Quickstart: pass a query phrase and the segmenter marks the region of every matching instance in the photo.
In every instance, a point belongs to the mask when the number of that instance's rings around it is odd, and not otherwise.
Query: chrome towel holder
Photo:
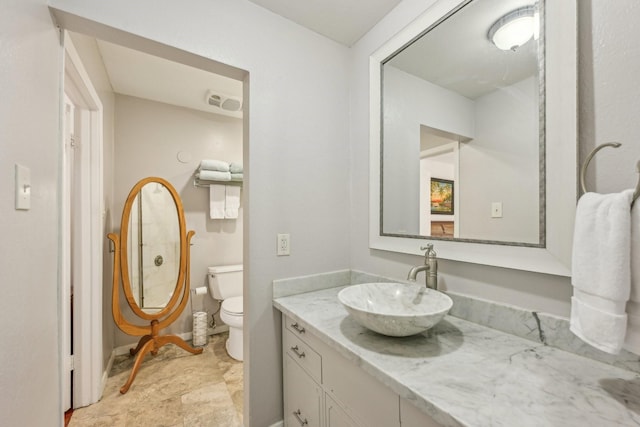
[[[620,147],[622,144],[618,142],[608,142],[610,143],[605,143],[598,146],[587,156],[584,163],[581,168],[580,175],[580,183],[583,193],[587,193],[585,182],[585,177],[586,171],[590,162],[597,152],[603,148],[607,147],[611,147],[616,148]],[[635,201],[640,195],[640,177],[639,179],[634,192],[632,202],[632,206]],[[638,161],[636,165],[637,171],[640,175],[640,161]]]

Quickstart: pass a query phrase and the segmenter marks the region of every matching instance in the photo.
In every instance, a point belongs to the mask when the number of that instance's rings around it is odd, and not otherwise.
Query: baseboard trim
[[[129,348],[135,347],[136,343],[135,342],[117,347],[113,350],[110,362],[111,364],[113,363],[112,359],[116,356],[119,356],[129,354]],[[216,334],[227,332],[229,329],[228,325],[221,325],[214,328],[208,328],[208,335],[210,336]],[[192,340],[192,332],[183,333],[175,334],[186,341]],[[111,366],[110,365],[106,372],[110,372]]]
[[[114,360],[116,356],[116,350],[114,349],[111,353],[105,369],[102,376],[102,380],[100,390],[100,395],[98,400],[100,400],[104,394],[104,393],[109,375],[113,366]]]

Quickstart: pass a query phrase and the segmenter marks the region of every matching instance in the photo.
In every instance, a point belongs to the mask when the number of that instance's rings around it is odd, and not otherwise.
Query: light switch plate
[[[30,208],[31,192],[30,169],[24,166],[15,163],[15,210],[29,210]]]

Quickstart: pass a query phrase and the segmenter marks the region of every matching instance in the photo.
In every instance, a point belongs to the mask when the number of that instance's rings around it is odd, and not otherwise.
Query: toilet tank
[[[226,265],[224,266],[213,266],[208,268],[208,279],[209,287],[214,299],[221,300],[237,296],[242,296],[243,292],[243,265]]]

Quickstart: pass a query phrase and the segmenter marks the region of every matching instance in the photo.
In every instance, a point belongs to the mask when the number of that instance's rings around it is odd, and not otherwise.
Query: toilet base
[[[232,358],[239,361],[243,361],[243,336],[242,329],[239,328],[229,327],[229,337],[225,345],[228,355]]]

